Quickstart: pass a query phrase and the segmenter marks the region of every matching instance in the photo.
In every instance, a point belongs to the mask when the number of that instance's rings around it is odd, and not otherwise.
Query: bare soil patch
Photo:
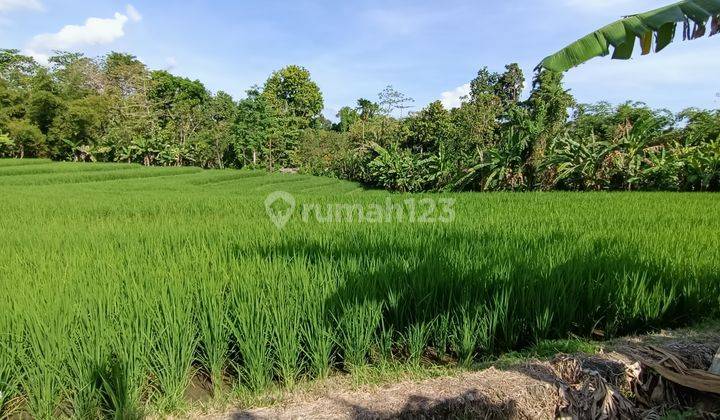
[[[674,382],[657,372],[666,368],[674,372],[678,362],[688,375],[691,386],[695,372],[707,372],[720,345],[720,327],[711,329],[666,331],[656,334],[622,339],[606,343],[599,354],[556,355],[552,360],[529,360],[509,367],[495,368],[420,381],[407,381],[379,386],[366,386],[352,390],[329,381],[326,385],[309,392],[291,393],[273,406],[243,410],[227,413],[193,416],[206,419],[305,419],[480,418],[550,419],[555,418],[658,418],[672,411],[691,412],[701,418],[717,418],[720,414],[720,389],[715,392],[701,391]]]

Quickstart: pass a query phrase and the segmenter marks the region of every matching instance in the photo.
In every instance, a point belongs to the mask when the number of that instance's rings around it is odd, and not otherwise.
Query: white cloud
[[[450,109],[460,107],[463,101],[463,97],[467,97],[470,93],[470,83],[468,83],[454,89],[454,90],[443,92],[441,95],[441,102],[446,109]]]
[[[134,7],[127,5],[127,15],[117,11],[112,18],[100,18],[92,17],[87,19],[83,25],[67,25],[57,32],[40,34],[32,38],[26,47],[25,52],[33,57],[41,63],[47,63],[48,53],[54,50],[67,50],[85,46],[109,44],[125,35],[125,26],[128,21],[138,22],[142,17]]]
[[[40,11],[44,10],[43,4],[38,0],[0,0],[0,12],[7,12],[15,10],[23,10]]]
[[[136,22],[138,22],[142,20],[142,16],[134,6],[130,4],[129,3],[126,7],[126,12],[131,21]]]
[[[88,18],[84,25],[68,25],[64,27],[56,33],[51,33],[41,34],[34,37],[29,44],[29,48],[35,50],[41,50],[64,49],[84,45],[94,45],[110,43],[124,36],[124,26],[128,19],[126,15],[116,12],[113,18]]]

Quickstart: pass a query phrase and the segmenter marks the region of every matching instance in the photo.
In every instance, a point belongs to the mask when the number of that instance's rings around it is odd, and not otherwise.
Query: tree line
[[[187,79],[161,70],[151,70],[132,55],[114,52],[97,59],[76,53],[58,52],[45,67],[15,50],[0,50],[0,157],[47,157],[57,160],[82,161],[136,162],[145,165],[192,165],[207,168],[296,168],[302,172],[359,181],[367,185],[401,192],[483,190],[720,190],[720,111],[689,109],[676,114],[632,102],[616,106],[605,103],[579,105],[562,84],[562,74],[541,69],[534,74],[529,98],[521,98],[526,79],[518,64],[509,64],[501,73],[482,68],[470,84],[470,92],[459,107],[447,111],[438,100],[415,112],[407,112],[413,100],[389,86],[374,100],[363,98],[339,111],[335,124],[323,117],[323,95],[305,67],[288,66],[271,74],[264,85],[251,88],[243,99],[236,100],[224,92],[211,93],[200,81]]]

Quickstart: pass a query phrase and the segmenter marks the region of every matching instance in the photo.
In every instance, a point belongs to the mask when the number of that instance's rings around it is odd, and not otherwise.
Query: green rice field
[[[151,168],[122,164],[53,163],[42,160],[0,160],[0,348],[0,417],[24,414],[36,418],[132,418],[155,412],[170,413],[187,407],[186,391],[192,380],[208,383],[208,392],[218,394],[241,389],[259,393],[273,384],[284,386],[391,360],[408,364],[468,364],[506,351],[530,346],[539,340],[577,336],[597,338],[688,324],[720,315],[720,195],[700,193],[483,193],[403,195],[367,190],[354,183],[304,175],[189,168]],[[312,204],[321,209],[334,204],[407,206],[407,200],[454,200],[452,221],[383,220],[372,223],[344,218],[300,217],[297,208]],[[296,212],[281,230],[266,214],[266,197],[275,190],[290,193],[296,201]]]

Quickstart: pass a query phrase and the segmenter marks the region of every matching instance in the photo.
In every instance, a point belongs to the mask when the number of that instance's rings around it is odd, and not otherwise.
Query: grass
[[[390,366],[411,370],[449,360],[469,365],[514,351],[544,353],[587,346],[566,337],[587,337],[600,331],[607,337],[688,323],[720,315],[720,207],[717,195],[668,193],[505,193],[408,196],[361,190],[357,184],[308,176],[229,170],[203,171],[193,168],[145,168],[133,165],[79,164],[0,160],[0,286],[6,293],[0,301],[0,418],[21,410],[38,419],[60,416],[130,418],[189,409],[187,390],[191,378],[205,377],[216,399],[243,393],[257,395],[279,387],[287,389],[337,371],[365,372]],[[280,231],[265,214],[264,199],[276,189],[292,193],[298,204],[398,204],[409,198],[455,198],[456,219],[451,223],[322,223],[294,218]]]

